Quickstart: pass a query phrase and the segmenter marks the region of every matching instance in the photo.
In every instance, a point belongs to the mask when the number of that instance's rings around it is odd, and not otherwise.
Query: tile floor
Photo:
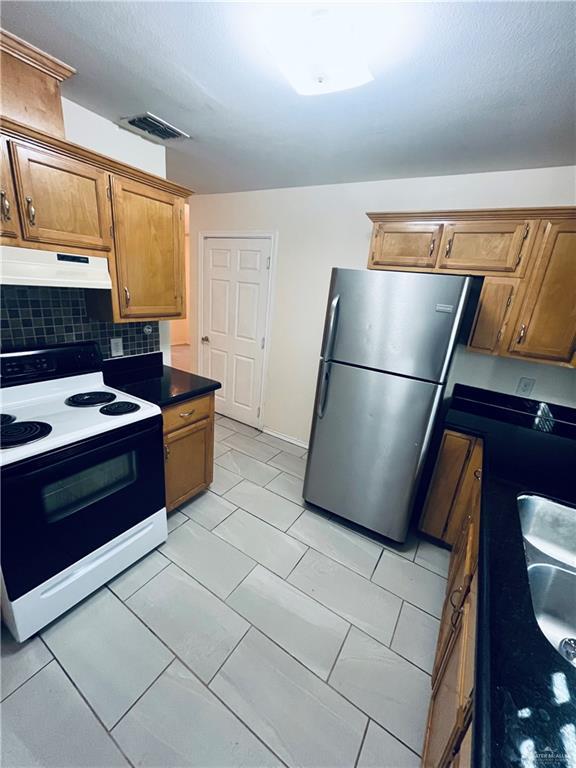
[[[449,553],[412,535],[402,547],[360,534],[332,517],[304,507],[301,490],[306,450],[223,417],[218,417],[214,483],[208,491],[169,516],[169,541],[21,647],[2,630],[2,765],[6,768],[43,765],[58,768],[125,766],[221,768],[293,766],[336,768],[401,768],[418,765],[431,686],[430,678]]]

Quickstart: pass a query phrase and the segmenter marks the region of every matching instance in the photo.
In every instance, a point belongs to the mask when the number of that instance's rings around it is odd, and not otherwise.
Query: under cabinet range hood
[[[5,285],[39,286],[44,287],[68,287],[102,289],[111,289],[111,280],[108,268],[108,261],[105,256],[99,257],[63,253],[10,246],[0,246],[0,284]]]

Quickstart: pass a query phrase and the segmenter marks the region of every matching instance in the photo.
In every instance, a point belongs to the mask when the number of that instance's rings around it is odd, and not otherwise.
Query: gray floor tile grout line
[[[124,602],[132,597],[158,575],[164,571],[168,567],[172,564],[172,561],[164,556],[158,549],[154,549],[148,554],[152,554],[152,552],[156,552],[167,560],[167,562],[159,571],[155,573],[148,579],[131,593],[125,597],[121,597],[112,589],[111,584],[113,582],[109,582],[105,585],[112,593],[124,603]],[[127,572],[128,568],[119,575],[120,576]],[[140,562],[144,559],[150,555],[147,555],[138,562]]]
[[[241,448],[242,447],[235,446],[226,442],[231,436],[229,436],[222,441],[218,441],[221,445],[225,445],[231,450],[235,450],[256,460],[258,460],[262,463],[266,464],[280,453],[282,453],[282,450],[277,450],[276,453],[267,460],[266,461],[262,461],[253,456],[246,451]],[[276,450],[274,447],[266,443],[260,443],[255,440],[256,446],[261,448],[264,446],[269,448],[273,450]],[[238,432],[233,433],[240,436],[248,440],[253,440],[251,436],[244,435]]]
[[[403,598],[401,598],[401,603],[400,608],[397,615],[390,641],[389,648],[392,649],[392,647],[394,640],[395,635],[398,625],[403,608],[405,602]]]
[[[326,683],[329,684],[329,680],[332,673],[337,662],[340,657],[340,655],[345,644],[351,631],[353,625],[349,621],[349,625],[342,642],[340,646],[333,662],[331,666],[328,674],[326,679]]]
[[[383,554],[384,548],[382,548],[370,575],[367,579],[372,582],[372,579],[377,568],[379,564]]]
[[[288,535],[288,530],[285,531],[278,527],[274,525],[270,522],[239,506],[233,511],[227,517],[218,523],[210,532],[215,534],[216,529],[218,528],[235,512],[239,510],[247,514],[251,517],[257,521],[266,525],[276,532],[283,533],[284,535]],[[296,541],[295,537],[291,536],[289,537],[293,540]],[[302,512],[295,521],[300,518]],[[189,518],[194,522],[195,522],[193,518]],[[220,535],[219,538],[223,538]],[[227,541],[226,539],[223,540]]]
[[[366,723],[361,741],[359,747],[354,764],[353,768],[357,768],[367,734],[370,723],[370,718],[368,718]]]
[[[228,652],[225,658],[214,673],[210,678],[204,685],[208,688],[210,688],[210,686],[216,677],[220,672],[226,663],[231,657],[248,634],[253,627],[253,625],[245,619],[244,619],[248,626],[246,630],[235,644],[233,648]]]
[[[132,762],[117,743],[110,732],[110,731],[81,690],[56,656],[54,654],[53,659],[81,698],[102,728],[105,733],[119,750],[120,752],[127,761],[129,765],[133,766]]]
[[[296,569],[301,562],[304,557],[310,549],[309,545],[305,544],[306,543],[301,542],[306,548],[304,552],[303,552],[301,556],[287,575],[284,579],[288,583],[292,586],[296,586],[290,582],[289,583],[289,579]]]
[[[219,464],[219,459],[226,455],[232,451],[235,451],[260,464],[265,468],[276,470],[276,475],[268,481],[268,483],[272,482],[277,476],[284,471],[268,464],[268,463],[240,451],[235,448],[232,448],[215,458],[214,459],[214,463],[217,464],[225,469],[228,467]],[[241,472],[236,473],[242,476],[246,480],[253,482],[249,478],[244,476]],[[258,483],[254,483],[255,485],[259,485]],[[265,485],[259,487],[266,487]]]
[[[50,659],[38,669],[33,672],[28,678],[22,682],[12,691],[0,700],[0,703],[3,704],[10,698],[19,690],[43,670],[53,661],[58,661],[49,649],[48,649],[51,655]]]
[[[162,643],[171,653],[172,657],[168,663],[163,668],[160,672],[145,689],[134,701],[129,707],[115,722],[109,729],[110,734],[117,727],[124,718],[159,679],[164,673],[177,659],[181,661],[177,655],[164,643]],[[144,626],[161,642],[160,638],[146,625]],[[125,607],[134,615],[141,620],[128,606]]]

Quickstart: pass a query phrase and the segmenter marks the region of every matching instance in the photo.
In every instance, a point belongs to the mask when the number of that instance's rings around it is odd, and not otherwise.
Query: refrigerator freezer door
[[[321,356],[327,359],[437,382],[444,381],[457,336],[470,284],[470,278],[458,276],[385,271],[381,272],[364,270],[333,269]]]
[[[413,499],[435,416],[443,390],[441,385],[331,362],[321,363],[310,449],[304,487],[304,497],[307,501],[397,541],[405,540]]]

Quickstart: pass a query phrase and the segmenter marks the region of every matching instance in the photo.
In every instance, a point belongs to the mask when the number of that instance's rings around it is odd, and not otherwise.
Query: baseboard
[[[293,444],[304,449],[308,449],[308,444],[295,438],[279,432],[263,427],[262,432],[281,439],[285,441]]]

